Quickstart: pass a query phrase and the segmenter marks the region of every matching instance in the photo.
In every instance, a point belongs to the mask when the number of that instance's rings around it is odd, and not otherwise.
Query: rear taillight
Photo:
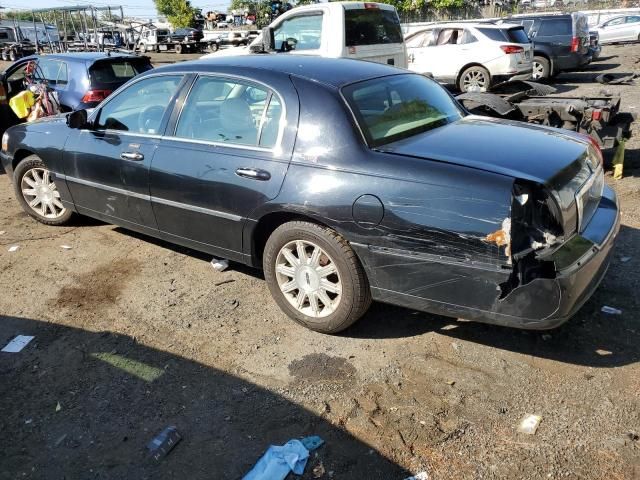
[[[579,38],[574,36],[571,41],[571,52],[577,52],[579,48],[580,41]]]
[[[5,104],[9,101],[7,99],[7,94],[5,89],[4,87],[0,82],[0,104]]]
[[[511,45],[503,45],[499,47],[507,54],[511,54],[522,53],[524,52],[524,48],[519,46]]]
[[[113,91],[109,90],[103,90],[93,89],[87,91],[80,102],[84,103],[99,102],[105,99]]]

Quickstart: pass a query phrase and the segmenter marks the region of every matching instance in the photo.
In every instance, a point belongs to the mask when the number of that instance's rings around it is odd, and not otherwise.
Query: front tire
[[[463,71],[460,77],[458,84],[460,91],[464,92],[478,90],[482,92],[488,91],[491,79],[489,71],[483,67],[479,66],[471,66]]]
[[[296,221],[281,225],[270,236],[265,247],[263,257],[263,266],[266,281],[273,297],[280,308],[295,321],[312,330],[323,333],[337,333],[347,328],[359,319],[368,309],[372,301],[369,284],[364,270],[357,257],[345,239],[329,228],[303,221]]]
[[[40,158],[36,155],[30,155],[18,164],[14,173],[14,185],[17,198],[23,209],[27,214],[44,224],[57,226],[67,224],[74,213],[64,206],[61,200],[59,192],[50,172]]]

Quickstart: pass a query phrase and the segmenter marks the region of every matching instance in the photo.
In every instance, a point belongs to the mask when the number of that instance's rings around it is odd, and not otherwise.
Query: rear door
[[[573,35],[572,22],[567,18],[544,18],[540,20],[538,31],[533,33],[534,42],[539,40],[543,41],[549,45],[556,65],[561,68],[573,63],[570,59],[571,55],[571,40]]]
[[[152,205],[159,230],[176,241],[233,259],[241,260],[243,221],[259,206],[277,196],[287,171],[295,137],[295,127],[298,122],[298,97],[289,79],[270,79],[268,85],[231,76],[203,74],[197,78],[167,134],[162,140],[151,164],[150,187]],[[265,72],[264,78],[269,79],[269,74]]]
[[[408,68],[411,70],[422,74],[431,72],[433,61],[430,57],[434,43],[434,33],[438,30],[428,29],[413,34],[406,39],[406,44],[408,60]]]
[[[640,40],[640,15],[629,15],[631,16],[626,16],[625,20],[624,41],[633,41]]]
[[[21,122],[17,117],[9,105],[9,100],[17,94],[24,90],[26,72],[26,68],[29,61],[26,59],[22,59],[11,65],[6,71],[2,73],[2,88],[0,88],[0,134],[4,133],[6,129]]]

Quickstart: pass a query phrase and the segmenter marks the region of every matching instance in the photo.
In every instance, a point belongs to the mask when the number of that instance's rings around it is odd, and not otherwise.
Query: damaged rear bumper
[[[516,288],[502,299],[499,294],[502,272],[434,258],[430,259],[412,254],[406,254],[396,251],[368,248],[363,245],[353,245],[364,264],[372,284],[372,293],[375,300],[428,312],[469,320],[518,328],[543,330],[557,327],[573,316],[595,291],[608,269],[613,246],[620,226],[619,206],[615,193],[611,188],[605,186],[600,203],[588,226],[553,253],[552,259],[556,266],[555,278],[537,278]]]

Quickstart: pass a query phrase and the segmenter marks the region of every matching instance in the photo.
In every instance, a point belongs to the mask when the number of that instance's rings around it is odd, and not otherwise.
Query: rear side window
[[[640,22],[640,16],[630,16],[626,17],[626,23],[636,23]]]
[[[139,59],[119,59],[117,60],[103,61],[95,62],[89,69],[90,77],[92,85],[107,85],[114,84],[118,85],[123,83],[141,73],[151,69],[151,65],[147,61]]]
[[[524,43],[530,43],[530,40],[526,33],[525,34],[524,28],[513,28],[506,31],[507,38],[510,42],[523,44]]]
[[[356,9],[345,9],[345,43],[347,47],[358,46],[397,43],[402,43],[403,39],[399,19],[395,10],[377,9],[378,8]]]
[[[300,50],[310,50],[319,49],[321,45],[322,27],[323,16],[322,13],[315,13],[310,15],[302,15],[289,18],[285,20],[276,27],[274,29],[275,49],[279,51]]]
[[[277,96],[266,88],[221,78],[203,77],[198,79],[185,103],[174,134],[178,137],[216,143],[223,143],[270,148],[276,143],[280,127],[282,108]]]
[[[538,32],[538,36],[547,36],[572,35],[572,25],[570,19],[546,19],[541,21],[541,25]]]
[[[502,42],[507,40],[504,31],[500,29],[486,28],[477,28],[478,31],[488,38],[494,41],[498,41]]]

